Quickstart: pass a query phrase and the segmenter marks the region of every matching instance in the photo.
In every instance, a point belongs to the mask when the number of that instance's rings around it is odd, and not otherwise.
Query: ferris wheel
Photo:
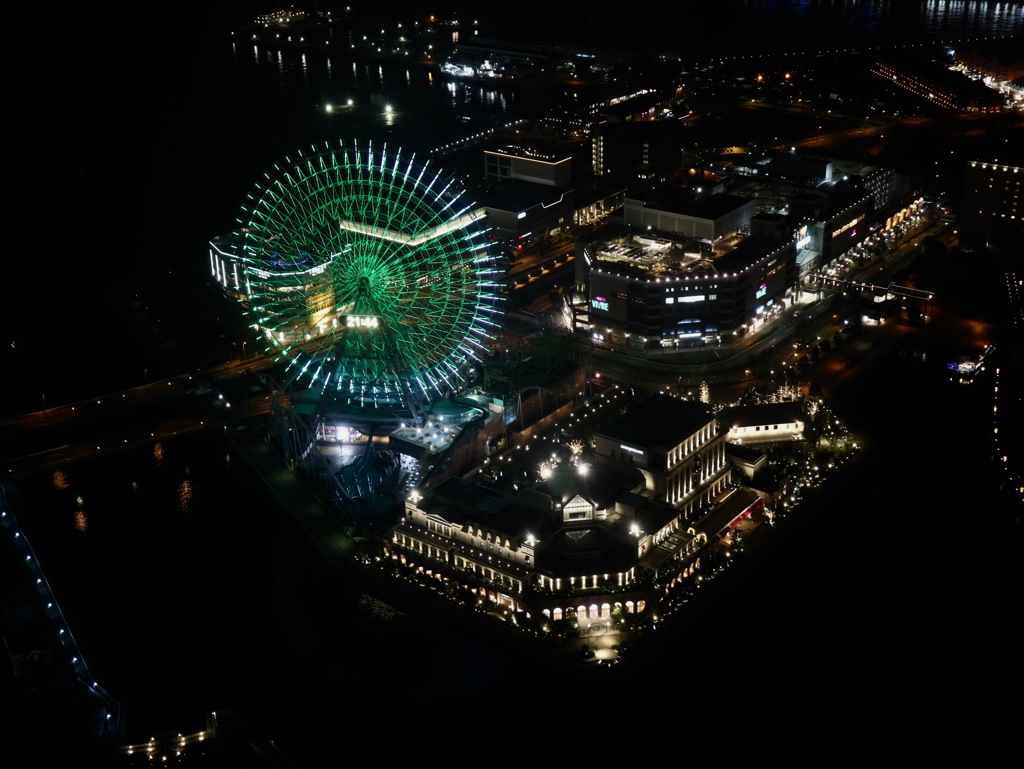
[[[421,423],[430,404],[450,396],[474,380],[492,345],[504,312],[498,268],[487,235],[483,211],[472,204],[458,180],[409,157],[367,144],[328,143],[276,165],[256,184],[242,208],[240,239],[251,324],[287,368],[289,380],[316,398],[323,411],[382,419],[397,416]]]

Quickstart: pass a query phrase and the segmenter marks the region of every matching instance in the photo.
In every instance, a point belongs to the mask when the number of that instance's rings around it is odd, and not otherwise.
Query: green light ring
[[[327,146],[298,161],[275,167],[255,189],[243,210],[244,250],[252,311],[281,353],[303,369],[303,376],[343,393],[366,393],[389,402],[401,396],[400,374],[417,383],[427,401],[447,394],[458,385],[466,362],[480,359],[474,351],[487,341],[486,327],[493,327],[501,309],[496,286],[489,278],[495,266],[479,219],[441,232],[469,211],[458,183],[415,163],[368,148]],[[391,334],[392,346],[381,333],[353,333],[335,322],[341,314],[366,312],[366,302],[358,299],[360,278],[366,278],[370,297]],[[317,295],[332,307],[323,332],[310,324]],[[434,230],[442,233],[416,245],[407,242]],[[311,267],[323,270],[319,275],[308,274]]]

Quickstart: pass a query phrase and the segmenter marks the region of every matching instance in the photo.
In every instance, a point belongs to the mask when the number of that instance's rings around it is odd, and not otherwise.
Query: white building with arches
[[[750,516],[758,497],[730,483],[731,467],[725,456],[725,441],[717,420],[706,405],[660,394],[641,401],[595,436],[592,454],[558,450],[544,457],[537,482],[510,492],[477,480],[450,477],[429,490],[421,490],[406,499],[403,518],[389,530],[383,553],[408,567],[469,590],[503,612],[522,614],[538,621],[572,620],[582,636],[612,630],[624,617],[654,613],[667,586],[698,571],[702,548],[728,527],[720,519],[724,510],[732,520]]]

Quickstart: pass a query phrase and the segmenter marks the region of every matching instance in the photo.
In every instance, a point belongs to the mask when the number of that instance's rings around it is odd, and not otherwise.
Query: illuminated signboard
[[[593,308],[597,310],[608,311],[609,309],[609,302],[605,297],[601,296],[596,296],[591,300],[591,304]]]
[[[759,299],[764,297],[767,292],[767,288],[766,284],[762,283],[755,293],[755,298]]]
[[[861,221],[865,218],[865,214],[861,214],[832,233],[832,237],[834,238],[847,231],[853,228]],[[850,235],[856,235],[856,230]]]
[[[375,316],[347,315],[345,318],[345,326],[348,328],[362,328],[375,329],[380,327],[381,323],[379,318]]]
[[[620,448],[628,452],[640,455],[644,454],[643,450],[632,447],[624,444],[620,444]]]

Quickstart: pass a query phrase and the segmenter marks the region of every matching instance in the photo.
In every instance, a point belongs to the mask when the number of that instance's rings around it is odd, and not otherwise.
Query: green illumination
[[[338,406],[411,410],[415,416],[422,406],[455,393],[469,382],[503,322],[503,298],[494,279],[495,261],[486,237],[483,211],[470,204],[458,180],[386,149],[338,142],[314,148],[300,158],[287,158],[257,182],[242,210],[242,252],[253,322],[286,360],[295,378],[331,397]]]

